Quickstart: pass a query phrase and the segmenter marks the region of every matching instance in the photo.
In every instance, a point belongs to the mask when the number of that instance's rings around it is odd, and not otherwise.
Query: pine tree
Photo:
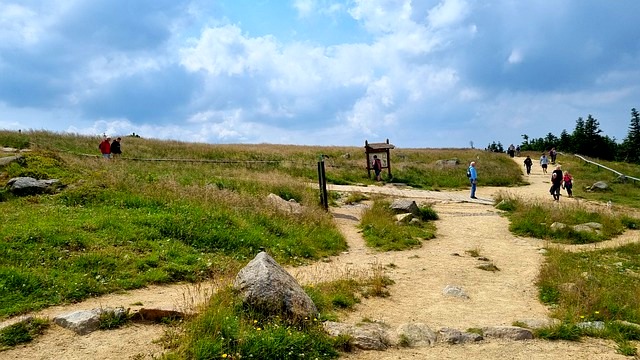
[[[640,114],[635,108],[631,108],[631,118],[628,135],[624,140],[622,146],[623,157],[629,162],[640,163]]]

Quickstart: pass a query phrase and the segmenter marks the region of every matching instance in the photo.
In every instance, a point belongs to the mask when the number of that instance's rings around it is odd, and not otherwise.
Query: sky
[[[245,0],[0,0],[0,129],[47,130],[63,133],[118,136],[136,133],[143,137],[209,143],[362,146],[367,142],[389,142],[400,148],[486,147],[492,142],[520,144],[524,133],[534,139],[575,129],[576,119],[591,115],[599,121],[602,134],[621,141],[627,136],[632,108],[640,108],[640,0],[621,0]]]

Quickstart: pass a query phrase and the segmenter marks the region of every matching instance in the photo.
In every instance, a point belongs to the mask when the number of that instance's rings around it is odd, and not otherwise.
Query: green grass
[[[348,351],[352,349],[349,338],[341,337],[331,338],[324,331],[321,324],[323,320],[336,319],[336,314],[351,309],[360,302],[360,298],[376,282],[375,275],[372,279],[364,280],[347,279],[307,286],[305,290],[317,306],[319,313],[318,318],[308,318],[300,322],[292,323],[278,316],[255,311],[243,305],[239,296],[228,287],[217,292],[212,298],[204,311],[183,325],[183,331],[172,334],[164,343],[175,347],[162,357],[167,360],[176,359],[203,359],[222,358],[245,359],[249,358],[260,359],[334,359],[339,357],[339,351]]]
[[[117,309],[103,309],[99,316],[99,329],[104,330],[110,330],[119,328],[129,323],[131,319],[131,315],[129,310],[118,311]]]
[[[578,321],[591,318],[589,314],[597,314],[603,320],[624,320],[640,324],[640,309],[637,305],[637,300],[640,292],[640,245],[635,243],[612,249],[575,253],[564,252],[556,249],[550,249],[547,256],[547,260],[540,273],[538,285],[541,289],[541,300],[545,303],[557,306],[553,313],[555,317],[573,321]],[[563,284],[573,284],[570,288]]]
[[[0,330],[0,351],[22,344],[30,342],[35,338],[40,335],[48,328],[50,324],[48,320],[39,318],[32,318],[32,319],[16,323]]]
[[[260,144],[256,145],[215,145],[126,137],[122,139],[123,157],[120,161],[133,162],[125,159],[177,159],[201,161],[214,161],[216,164],[181,162],[189,168],[215,167],[216,169],[234,172],[241,168],[253,173],[258,173],[278,177],[284,176],[302,179],[313,183],[317,183],[317,162],[321,154],[326,155],[325,164],[328,183],[341,184],[376,184],[375,180],[367,176],[365,154],[362,147],[332,147],[277,145]],[[465,188],[469,186],[465,171],[471,161],[477,161],[482,186],[513,186],[522,184],[519,167],[505,155],[470,149],[402,149],[391,151],[391,162],[393,170],[393,178],[390,182],[403,183],[419,188],[432,189]],[[101,137],[93,137],[70,134],[59,134],[43,131],[31,131],[22,133],[21,138],[27,138],[31,148],[44,150],[67,155],[78,154],[88,154],[97,158],[99,154],[97,147]],[[18,133],[0,130],[0,144],[15,143]],[[446,167],[437,164],[438,160],[457,158],[460,163],[456,166]],[[157,166],[165,168],[171,165],[161,161]],[[347,158],[342,156],[347,153],[352,154]],[[146,163],[143,168],[151,165]],[[221,177],[220,182],[225,183]]]
[[[364,238],[368,246],[382,251],[396,251],[409,249],[421,246],[423,241],[431,239],[435,237],[435,225],[431,222],[422,221],[413,223],[413,222],[398,224],[395,219],[393,211],[390,208],[390,203],[382,199],[377,199],[370,208],[363,213],[360,226]],[[438,216],[431,208],[427,209],[421,209],[420,213],[428,220]]]
[[[495,200],[497,209],[506,211],[510,221],[509,230],[516,235],[546,239],[554,242],[570,244],[577,244],[594,243],[611,239],[621,234],[627,229],[633,229],[637,227],[640,220],[625,214],[613,213],[607,213],[574,204],[569,204],[559,207],[548,203],[526,202],[516,197],[503,194],[498,195]],[[599,232],[574,231],[573,226],[590,222],[600,223],[602,227]],[[555,223],[562,223],[567,227],[555,229],[551,227]]]
[[[640,208],[640,182],[634,182],[630,180],[625,183],[617,181],[618,175],[607,170],[588,163],[572,155],[558,155],[557,162],[562,165],[562,170],[570,172],[574,178],[573,192],[575,197],[604,202],[611,201],[615,205],[623,205],[635,208]],[[640,178],[640,166],[628,163],[608,161],[597,159],[588,159],[632,177]],[[610,187],[609,191],[601,192],[591,192],[584,190],[598,181],[605,181]],[[532,156],[532,159],[540,158],[538,154],[536,157]]]
[[[545,263],[542,268],[537,282],[540,300],[553,308],[551,316],[563,320],[562,324],[539,330],[536,336],[547,339],[577,340],[581,336],[593,336],[611,339],[617,342],[619,352],[628,355],[635,355],[635,347],[628,342],[640,340],[640,326],[626,325],[617,321],[625,321],[635,324],[640,324],[640,310],[637,299],[640,295],[640,245],[635,243],[612,249],[575,253],[570,253],[555,249],[550,249]],[[603,331],[576,328],[575,324],[588,321],[605,321],[605,327]]]

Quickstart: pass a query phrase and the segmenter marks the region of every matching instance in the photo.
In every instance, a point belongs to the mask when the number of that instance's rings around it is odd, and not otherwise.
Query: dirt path
[[[516,320],[548,318],[548,310],[538,302],[534,282],[543,259],[540,250],[550,244],[537,239],[517,237],[508,232],[508,221],[492,206],[494,196],[499,192],[507,192],[524,198],[550,202],[548,175],[542,174],[539,167],[535,166],[528,186],[507,189],[478,187],[478,200],[469,199],[468,191],[441,192],[406,189],[389,186],[330,186],[331,191],[378,193],[413,199],[419,203],[431,202],[441,219],[437,221],[437,238],[424,243],[421,248],[407,251],[380,253],[367,248],[357,226],[365,205],[345,206],[330,209],[349,244],[349,251],[324,262],[288,270],[302,283],[325,281],[346,276],[367,276],[376,267],[384,267],[386,275],[395,281],[389,298],[372,298],[364,300],[355,311],[346,315],[345,322],[358,322],[365,318],[383,321],[392,327],[411,322],[427,323],[435,331],[442,327],[467,328],[511,324]],[[0,354],[0,359],[135,359],[151,358],[163,351],[154,341],[163,335],[163,326],[134,325],[123,329],[108,331],[98,331],[86,336],[77,336],[69,331],[55,326],[33,343]],[[347,355],[349,359],[627,359],[615,353],[615,344],[592,338],[579,343],[541,341],[537,340],[522,342],[488,340],[478,344],[452,346],[441,344],[431,348],[393,349],[383,352],[358,352]],[[89,300],[79,304],[48,309],[37,315],[51,317],[64,312],[103,306],[147,307],[152,306],[189,308],[211,293],[212,285],[153,287]],[[638,240],[638,232],[633,232],[611,242],[572,248],[584,251]],[[465,252],[475,250],[501,269],[495,273],[476,268],[480,261]],[[461,286],[470,297],[466,300],[442,295],[442,289],[447,285]],[[563,197],[558,206],[580,202]],[[516,158],[521,165],[524,158]],[[479,166],[480,180],[483,171]]]

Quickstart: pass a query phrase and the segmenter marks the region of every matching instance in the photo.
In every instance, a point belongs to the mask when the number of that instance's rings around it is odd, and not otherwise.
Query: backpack
[[[470,169],[467,169],[466,175],[469,179],[471,176],[471,174]]]

